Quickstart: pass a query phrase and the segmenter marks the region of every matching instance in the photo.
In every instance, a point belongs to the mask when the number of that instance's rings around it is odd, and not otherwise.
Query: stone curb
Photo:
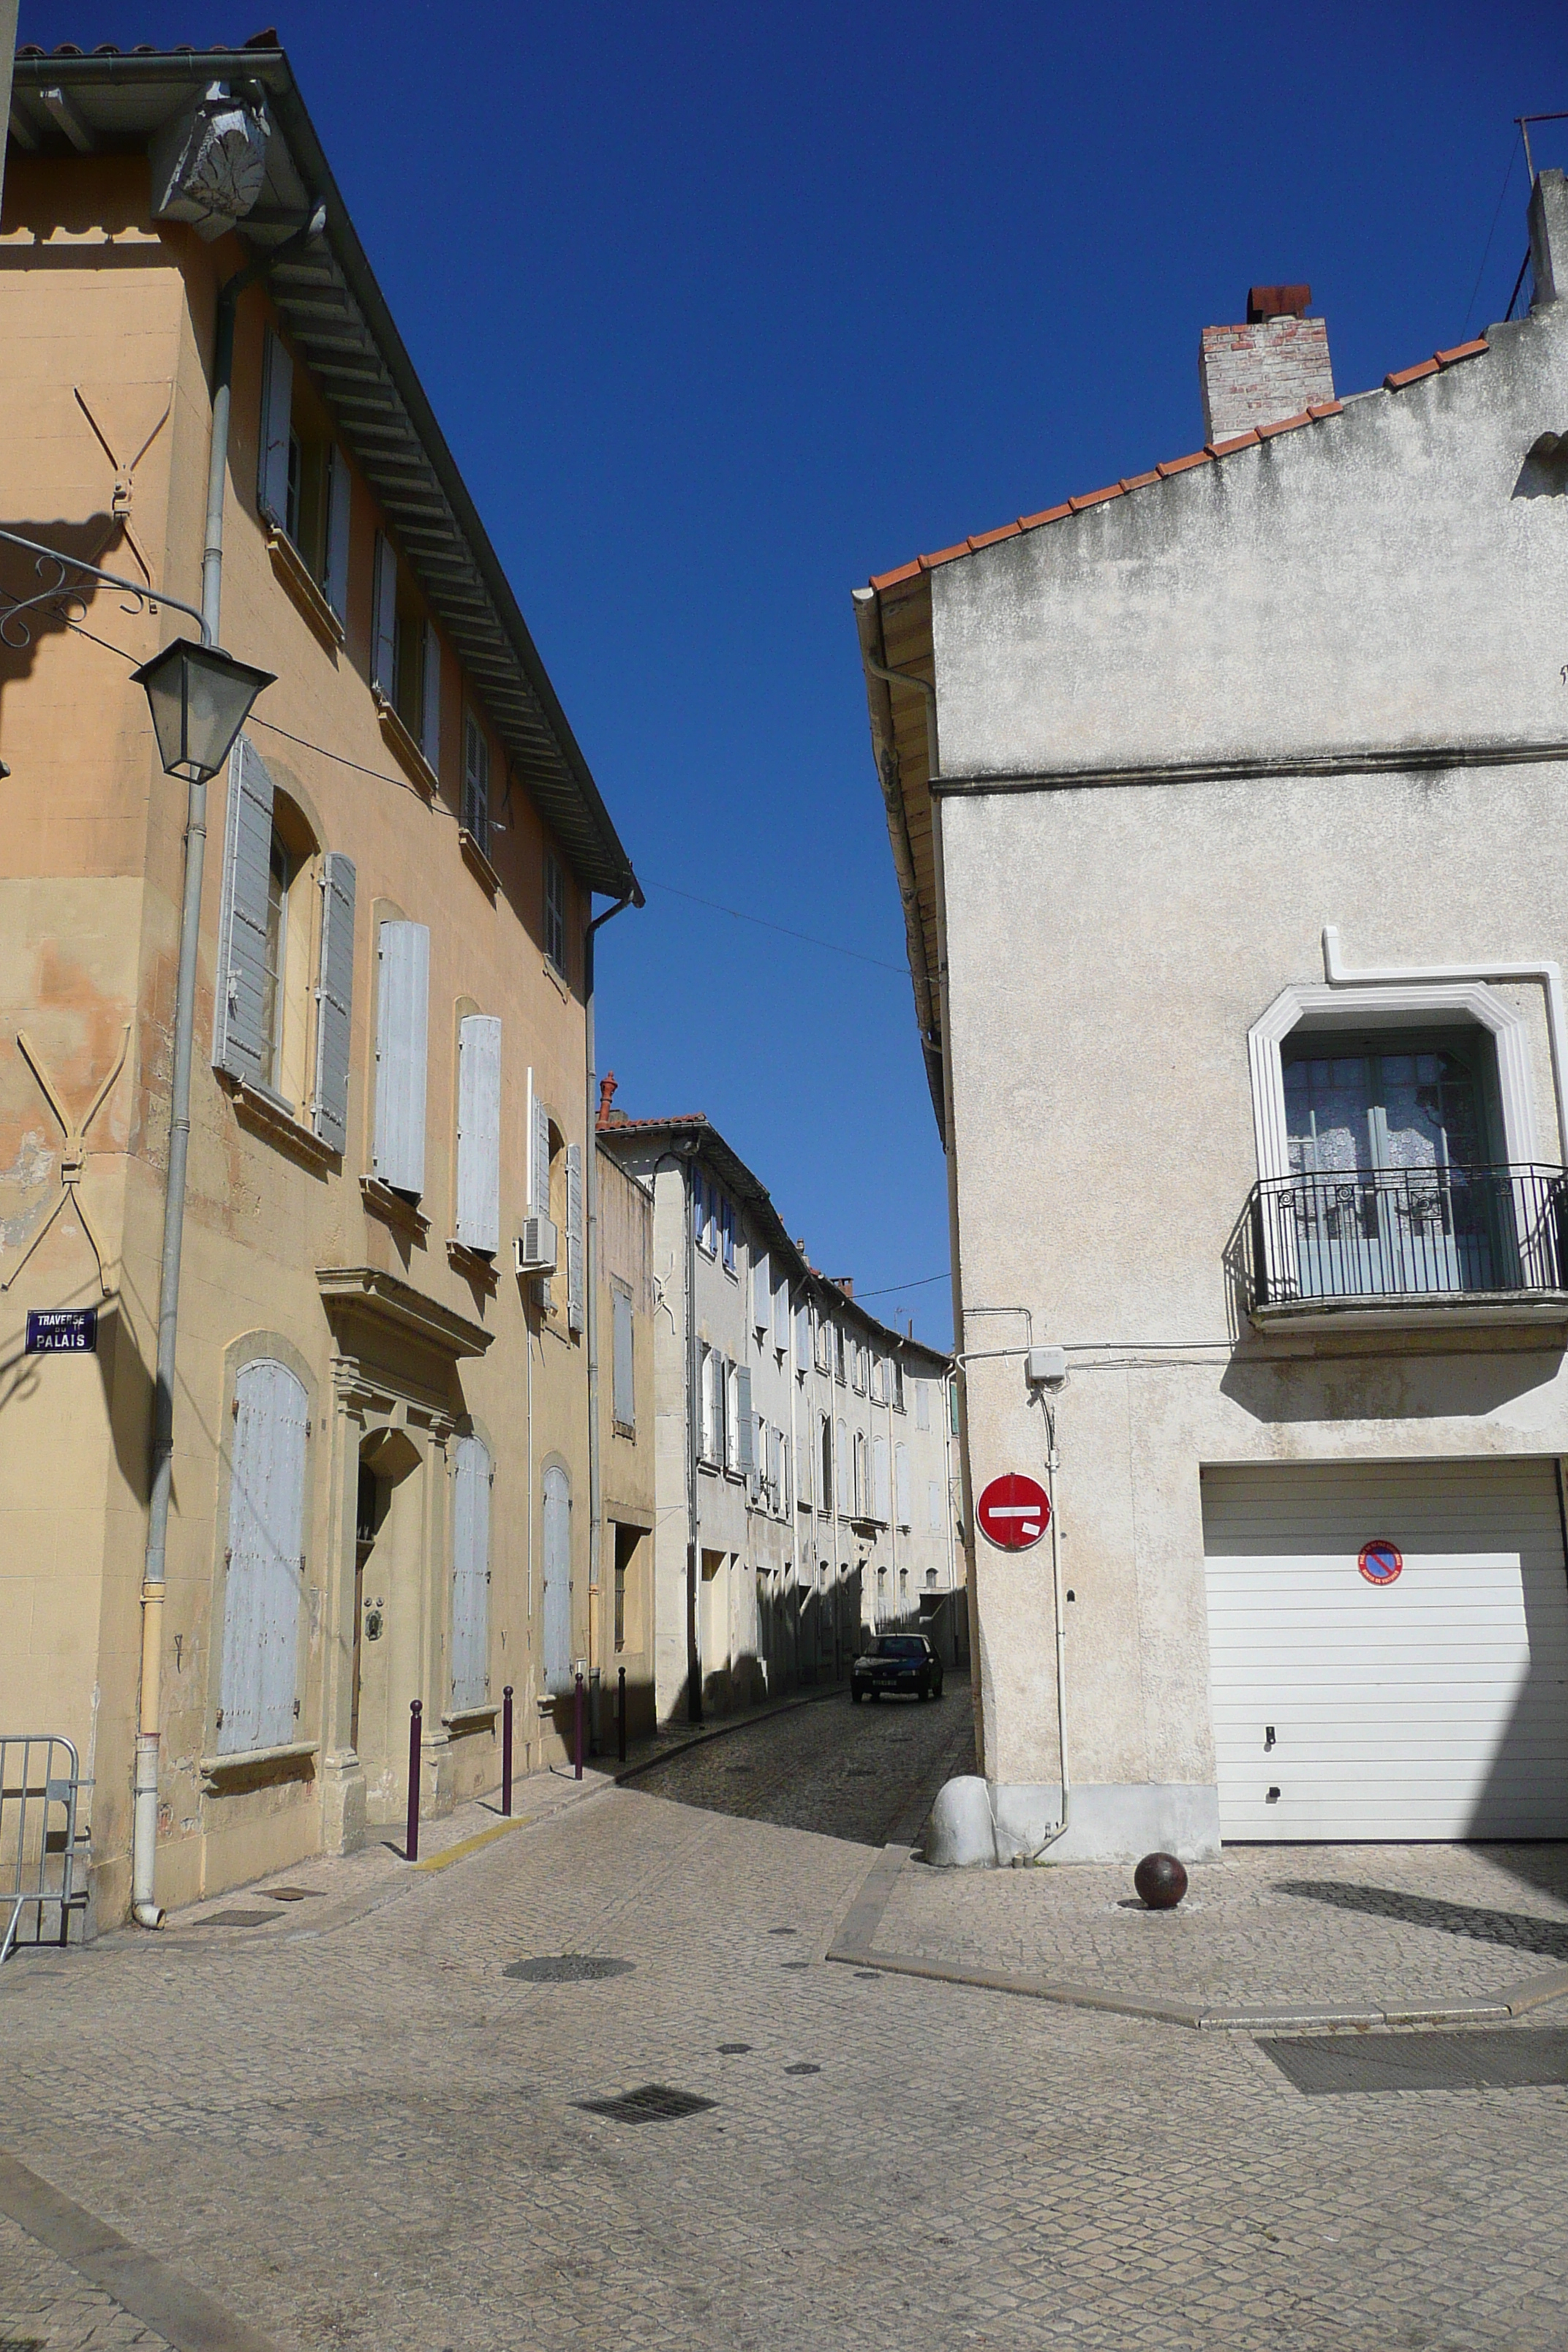
[[[11,2156],[0,2152],[0,2212],[111,2298],[123,2310],[155,2331],[179,2352],[279,2352],[274,2340],[243,2322],[173,2268],[126,2239]]]
[[[1324,2031],[1506,2022],[1547,2002],[1568,1997],[1568,1968],[1535,1976],[1504,1989],[1493,1999],[1477,1999],[1444,2005],[1370,2007],[1294,2004],[1274,2010],[1258,2005],[1212,2007],[1085,1986],[1031,1974],[991,1969],[879,1950],[873,1942],[900,1874],[912,1848],[889,1843],[871,1864],[825,1958],[832,1962],[1205,2031]]]

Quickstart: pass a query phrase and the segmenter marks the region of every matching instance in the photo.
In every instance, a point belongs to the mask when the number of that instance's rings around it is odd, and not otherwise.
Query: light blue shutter
[[[356,874],[353,861],[342,853],[325,855],[321,880],[323,908],[320,983],[317,989],[316,1074],[311,1121],[315,1134],[340,1154],[346,1149],[347,1104],[350,1067]]]
[[[873,1488],[873,1517],[885,1525],[890,1518],[889,1497],[889,1473],[888,1439],[879,1435],[874,1441],[872,1454]]]
[[[347,625],[351,507],[352,486],[348,457],[340,446],[333,445],[328,452],[327,521],[323,592],[339,622]]]
[[[926,1431],[931,1427],[929,1387],[923,1379],[915,1381],[916,1425],[918,1430]]]
[[[584,1306],[583,1213],[583,1178],[581,1148],[574,1143],[568,1147],[566,1175],[567,1204],[567,1271],[568,1278],[567,1319],[569,1330],[576,1334],[584,1328]]]
[[[500,1246],[500,1080],[501,1023],[499,1017],[477,1014],[465,1017],[459,1024],[458,1138],[458,1240],[467,1247],[493,1255]]]
[[[789,1286],[787,1275],[783,1275],[773,1295],[772,1314],[772,1338],[773,1348],[782,1354],[787,1354],[789,1344],[790,1308],[789,1304]]]
[[[453,1710],[481,1706],[488,1693],[488,1634],[489,1629],[490,1458],[483,1442],[470,1433],[456,1440],[453,1511],[453,1575],[451,1683]]]
[[[803,1301],[795,1312],[795,1366],[802,1374],[811,1370],[811,1328],[809,1302]]]
[[[378,531],[375,538],[373,590],[373,638],[371,684],[389,702],[395,699],[396,555],[385,535]]]
[[[250,743],[242,735],[231,751],[216,985],[214,1064],[248,1083],[260,1086],[268,1062],[268,1041],[264,1033],[265,974],[274,790],[267,769]]]
[[[264,519],[280,530],[287,526],[289,447],[292,401],[292,364],[290,355],[275,331],[269,327],[265,330],[260,428],[258,446],[258,505]]]
[[[531,1069],[529,1080],[531,1110],[529,1193],[531,1210],[533,1214],[545,1217],[550,1216],[549,1153],[549,1109],[536,1090],[533,1073]]]
[[[428,1004],[429,929],[422,924],[387,920],[380,925],[376,1083],[374,1173],[392,1189],[417,1198],[424,1191]]]
[[[898,1524],[900,1528],[909,1529],[911,1525],[910,1462],[907,1445],[901,1443],[895,1447],[895,1484]]]
[[[613,1292],[613,1415],[615,1423],[630,1430],[635,1424],[635,1333],[632,1299],[619,1289]]]
[[[300,1554],[305,1475],[306,1391],[285,1365],[265,1358],[245,1367],[237,1377],[225,1593],[218,1753],[232,1754],[287,1744],[294,1740],[300,1611],[304,1570]]]
[[[850,1503],[848,1488],[849,1479],[849,1461],[847,1423],[841,1418],[837,1422],[836,1488],[837,1509],[841,1517],[849,1516]]]
[[[742,1473],[750,1474],[757,1465],[756,1461],[752,1396],[752,1376],[749,1368],[741,1365],[736,1371],[736,1452],[734,1466]]]
[[[757,1333],[764,1339],[769,1330],[772,1316],[772,1300],[769,1256],[765,1253],[752,1257],[751,1274],[752,1293],[752,1324]]]
[[[544,1671],[546,1691],[558,1696],[572,1690],[571,1654],[570,1536],[571,1489],[564,1470],[552,1465],[543,1475]]]
[[[434,625],[427,618],[423,625],[423,660],[421,750],[429,767],[438,774],[440,759],[440,688],[441,667],[440,642]]]

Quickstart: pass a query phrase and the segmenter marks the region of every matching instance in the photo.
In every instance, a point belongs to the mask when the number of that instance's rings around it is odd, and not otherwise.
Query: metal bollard
[[[574,1778],[579,1780],[583,1778],[584,1717],[584,1686],[583,1675],[580,1670],[575,1675],[574,1689]]]
[[[626,1669],[622,1665],[618,1670],[617,1717],[617,1760],[625,1764],[627,1753],[626,1703]]]
[[[417,1861],[421,1772],[422,1701],[416,1698],[410,1703],[409,1759],[405,1858],[410,1864]]]
[[[504,1816],[510,1816],[512,1809],[513,1709],[513,1685],[507,1685],[503,1691],[501,1780],[501,1811]]]

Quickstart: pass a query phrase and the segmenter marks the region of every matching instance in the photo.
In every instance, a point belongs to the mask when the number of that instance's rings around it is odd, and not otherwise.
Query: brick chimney
[[[1306,315],[1310,299],[1310,285],[1250,288],[1246,324],[1205,328],[1201,337],[1200,371],[1205,442],[1214,443],[1300,414],[1311,406],[1333,401],[1334,394],[1325,321]]]

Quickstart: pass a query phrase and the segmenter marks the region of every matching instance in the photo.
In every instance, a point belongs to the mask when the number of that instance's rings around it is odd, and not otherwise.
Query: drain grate
[[[782,1969],[785,1970],[800,1971],[809,1969],[810,1962],[792,1960],[781,1964]]]
[[[777,1937],[792,1937],[797,1934],[797,1928],[787,1926],[775,1927],[768,1932],[772,1935]]]
[[[746,2054],[752,2050],[752,2045],[733,2042],[722,2043],[717,2046],[720,2054]]]
[[[209,1916],[192,1924],[200,1927],[251,1927],[272,1922],[281,1915],[272,1911],[236,1910]]]
[[[1568,2084],[1568,2029],[1506,2029],[1410,2034],[1369,2034],[1352,2041],[1334,2038],[1259,2038],[1259,2045],[1300,2092],[1309,2095],[1394,2091],[1481,2090]]]
[[[567,1954],[530,1958],[510,1964],[501,1971],[506,1978],[536,1983],[563,1983],[601,1980],[631,1972],[636,1964],[622,1958]]]
[[[784,2071],[788,2075],[815,2075],[822,2071],[819,2065],[806,2062],[789,2064]]]
[[[614,2098],[584,2100],[575,2103],[581,2109],[631,2125],[678,2119],[716,2107],[717,2102],[667,2085],[648,2084]]]

